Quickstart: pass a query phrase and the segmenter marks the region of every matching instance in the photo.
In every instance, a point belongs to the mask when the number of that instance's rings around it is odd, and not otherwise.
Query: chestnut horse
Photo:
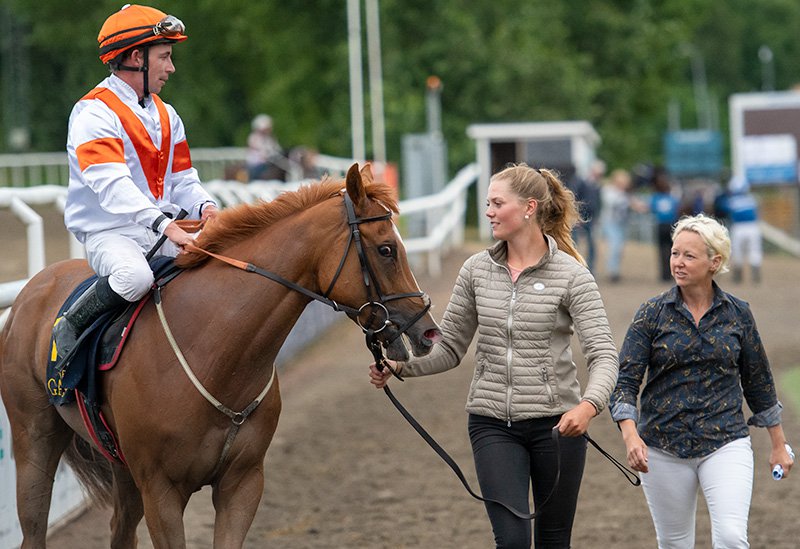
[[[53,407],[49,402],[45,379],[51,329],[58,309],[73,288],[93,273],[83,259],[55,263],[36,275],[18,295],[0,339],[0,391],[10,419],[17,471],[17,502],[24,547],[44,547],[54,474],[62,453],[94,496],[113,503],[111,547],[136,547],[136,527],[144,515],[154,547],[185,548],[183,513],[191,494],[210,484],[215,511],[214,548],[241,548],[255,515],[264,487],[263,461],[278,422],[281,401],[273,364],[279,349],[305,307],[314,297],[343,311],[385,346],[388,356],[401,360],[408,357],[401,332],[416,355],[427,354],[441,333],[428,312],[430,304],[411,274],[400,235],[391,219],[398,207],[387,186],[373,183],[369,165],[359,172],[356,164],[348,171],[345,182],[328,179],[255,205],[243,205],[224,210],[197,237],[198,248],[181,255],[176,262],[186,269],[145,305],[116,366],[100,376],[103,412],[129,466],[105,460],[90,444],[75,404]],[[200,249],[246,262],[247,270],[237,269],[204,254]],[[246,409],[248,413],[226,415],[210,403],[214,400],[229,412]]]

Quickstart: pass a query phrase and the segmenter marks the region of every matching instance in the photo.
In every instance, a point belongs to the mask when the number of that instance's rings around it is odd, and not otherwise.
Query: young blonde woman
[[[496,503],[485,503],[497,547],[530,548],[532,533],[536,548],[568,548],[585,460],[586,441],[583,437],[592,418],[605,408],[617,377],[618,359],[604,307],[594,279],[574,245],[570,232],[578,217],[574,196],[551,170],[512,165],[492,177],[488,191],[486,212],[497,244],[467,259],[462,267],[442,321],[443,340],[428,357],[396,364],[404,376],[421,376],[442,372],[458,366],[477,332],[476,369],[467,400],[468,426],[478,478],[483,497],[499,500],[523,512],[528,512],[531,485],[537,515],[532,530],[530,521],[521,519]],[[590,371],[586,387],[580,388],[569,342],[574,330],[577,334]],[[388,380],[388,371],[379,372],[373,363],[370,368],[371,382],[381,389]],[[559,453],[551,435],[554,428],[560,433]],[[560,479],[556,484],[560,453]]]
[[[747,548],[748,516],[752,492],[754,465],[748,425],[767,428],[771,441],[770,467],[780,464],[788,474],[793,462],[784,446],[786,442],[781,423],[781,411],[767,357],[748,304],[721,289],[713,279],[726,271],[732,245],[726,228],[715,219],[701,215],[681,218],[673,230],[670,269],[676,286],[644,303],[635,315],[620,352],[620,376],[612,398],[611,414],[619,426],[626,446],[629,466],[641,472],[642,484],[654,524],[660,549],[689,549],[695,547],[695,520],[698,487],[703,493],[710,513],[713,548]],[[745,422],[742,406],[745,399],[754,416]],[[640,387],[646,378],[639,405],[637,401]]]

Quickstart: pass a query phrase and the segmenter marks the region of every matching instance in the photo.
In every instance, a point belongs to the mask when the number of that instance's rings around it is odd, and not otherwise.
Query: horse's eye
[[[392,247],[388,245],[383,245],[378,248],[378,250],[381,256],[388,257],[392,257],[394,256],[394,252]]]

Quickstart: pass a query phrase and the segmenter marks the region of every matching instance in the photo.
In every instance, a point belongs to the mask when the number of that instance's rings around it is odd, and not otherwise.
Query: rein
[[[343,195],[348,220],[349,233],[344,252],[334,275],[326,291],[320,294],[297,284],[273,272],[265,270],[253,264],[211,252],[192,244],[184,246],[190,251],[201,253],[244,271],[260,275],[328,306],[339,312],[344,312],[354,318],[364,333],[370,330],[360,319],[361,313],[368,307],[373,307],[370,321],[374,320],[376,310],[383,311],[384,318],[381,326],[372,332],[377,334],[392,323],[386,304],[394,300],[418,297],[422,298],[425,304],[422,310],[409,320],[398,327],[396,334],[383,343],[387,347],[429,311],[431,304],[430,298],[423,292],[411,292],[386,295],[382,292],[377,278],[364,252],[359,225],[370,222],[390,220],[393,215],[391,211],[381,215],[361,218],[356,215],[352,200],[346,192]],[[328,297],[332,291],[341,274],[352,245],[355,247],[361,269],[363,282],[368,292],[368,301],[358,308],[343,305]]]
[[[551,437],[556,449],[557,457],[557,468],[553,487],[536,512],[532,513],[525,513],[501,501],[490,498],[485,498],[475,493],[455,460],[448,454],[399,401],[387,385],[384,385],[383,390],[392,403],[403,417],[452,470],[458,478],[470,496],[480,501],[498,504],[520,519],[529,520],[535,519],[538,513],[549,501],[558,488],[561,474],[561,451],[559,442],[560,434],[556,426],[552,429]],[[405,381],[386,361],[379,343],[367,331],[366,340],[367,346],[372,353],[377,368],[380,372],[384,367],[389,369],[393,376],[401,381]],[[603,449],[585,432],[583,437],[605,457],[616,466],[633,486],[639,486],[641,482],[638,476]]]

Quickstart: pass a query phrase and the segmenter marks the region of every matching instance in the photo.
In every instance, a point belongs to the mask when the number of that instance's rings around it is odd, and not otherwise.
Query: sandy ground
[[[368,384],[366,369],[371,359],[359,330],[344,319],[280,371],[284,406],[278,430],[265,462],[267,483],[260,506],[245,547],[318,548],[492,548],[491,528],[481,503],[470,498],[450,470],[396,412],[384,394]],[[590,447],[573,536],[573,548],[606,547],[633,549],[656,547],[654,532],[641,488],[632,487],[610,463]],[[723,275],[721,285],[751,303],[779,385],[782,375],[800,365],[797,331],[800,324],[798,279],[800,260],[771,254],[765,262],[762,285],[734,285]],[[476,486],[466,430],[465,397],[475,363],[470,355],[459,368],[445,374],[393,384],[396,395],[460,464],[472,485]],[[800,475],[777,483],[771,479],[768,465],[769,443],[765,430],[752,430],[756,464],[755,483],[750,522],[751,548],[795,549],[800,538],[796,501],[800,500]],[[667,288],[657,282],[653,248],[631,243],[626,250],[623,283],[608,284],[600,271],[598,278],[617,343],[621,342],[630,319],[641,301]],[[110,510],[92,506],[76,519],[50,535],[49,548],[108,548]],[[18,278],[25,271],[24,231],[1,209],[0,225],[3,229],[0,281]],[[188,546],[210,549],[214,516],[208,489],[193,496],[185,515]],[[433,296],[437,320],[443,311],[462,260],[482,246],[471,244],[448,255],[441,277],[419,276],[421,286]],[[608,451],[622,459],[625,448],[607,412],[594,420],[589,433]],[[48,262],[64,258],[66,241],[56,213],[47,212]],[[799,410],[785,397],[784,426],[788,439],[800,447]],[[698,521],[698,548],[711,547],[707,513],[701,499]],[[139,528],[140,547],[152,547],[144,523]]]

